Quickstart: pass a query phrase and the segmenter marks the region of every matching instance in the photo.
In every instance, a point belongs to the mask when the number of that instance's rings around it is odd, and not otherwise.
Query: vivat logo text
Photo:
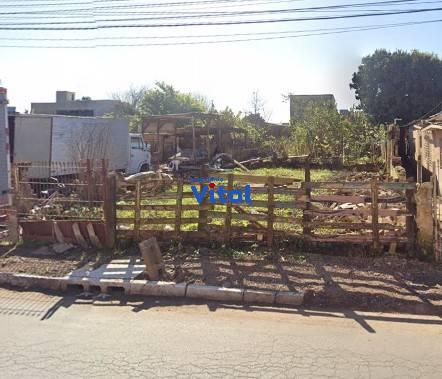
[[[201,204],[208,193],[210,203],[214,204],[216,203],[225,204],[229,202],[235,204],[243,203],[252,204],[251,193],[251,188],[249,184],[245,185],[243,190],[241,189],[233,189],[229,191],[222,185],[217,184],[214,182],[222,182],[223,179],[217,178],[206,178],[207,180],[203,178],[192,178],[192,181],[201,183],[208,182],[210,183],[208,185],[204,185],[199,188],[195,185],[192,185],[191,188],[196,200]]]

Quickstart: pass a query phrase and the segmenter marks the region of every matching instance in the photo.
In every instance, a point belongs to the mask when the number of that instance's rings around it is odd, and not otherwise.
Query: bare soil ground
[[[219,252],[204,248],[195,253],[166,254],[166,270],[176,280],[203,284],[256,289],[305,291],[305,306],[336,308],[350,307],[361,310],[380,311],[392,311],[422,314],[433,314],[442,315],[442,266],[416,260],[412,260],[394,256],[390,257],[374,258],[326,255],[309,253],[301,254],[286,254],[273,259],[268,256],[252,254],[248,257],[233,258],[220,255]]]
[[[3,246],[0,246],[0,272],[6,272],[23,273],[35,275],[58,277],[66,275],[76,268],[80,267],[86,263],[82,251],[75,248],[63,254],[55,254],[49,247],[45,253],[43,246],[27,245],[29,246],[19,246],[15,248]]]
[[[388,256],[377,258],[345,256],[346,251],[339,251],[339,255],[306,253],[292,252],[288,249],[278,251],[277,258],[272,257],[269,251],[260,248],[249,251],[243,248],[236,250],[197,248],[186,246],[179,248],[172,246],[162,246],[166,267],[165,279],[181,282],[255,289],[305,291],[305,307],[336,308],[351,308],[360,310],[397,312],[438,315],[442,317],[442,265],[404,258],[399,256]],[[21,246],[4,256],[8,248],[0,246],[0,271],[23,273],[47,276],[63,276],[90,261],[96,261],[98,255],[89,253],[87,255],[75,249],[63,254],[48,253],[43,255],[37,253],[39,246]],[[136,248],[123,254],[140,256]]]

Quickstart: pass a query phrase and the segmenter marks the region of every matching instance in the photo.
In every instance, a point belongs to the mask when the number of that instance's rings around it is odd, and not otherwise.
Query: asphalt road
[[[0,288],[0,378],[34,378],[157,377],[279,377],[412,378],[440,378],[442,371],[442,318],[353,312],[332,312],[250,307],[215,304],[195,304],[166,300],[121,300],[102,301],[80,300],[73,296],[62,297],[32,292],[16,292]]]

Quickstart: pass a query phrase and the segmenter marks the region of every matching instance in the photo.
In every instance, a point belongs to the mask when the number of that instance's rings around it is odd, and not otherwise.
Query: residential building
[[[36,114],[64,115],[73,116],[100,117],[113,113],[118,105],[121,105],[121,101],[117,100],[93,100],[88,97],[84,97],[76,101],[74,92],[64,91],[56,91],[56,101],[49,103],[31,103],[31,113]]]

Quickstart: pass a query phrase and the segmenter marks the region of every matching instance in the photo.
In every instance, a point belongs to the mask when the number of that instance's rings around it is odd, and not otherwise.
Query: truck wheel
[[[140,169],[140,172],[145,172],[150,171],[150,168],[148,164],[143,164]]]

